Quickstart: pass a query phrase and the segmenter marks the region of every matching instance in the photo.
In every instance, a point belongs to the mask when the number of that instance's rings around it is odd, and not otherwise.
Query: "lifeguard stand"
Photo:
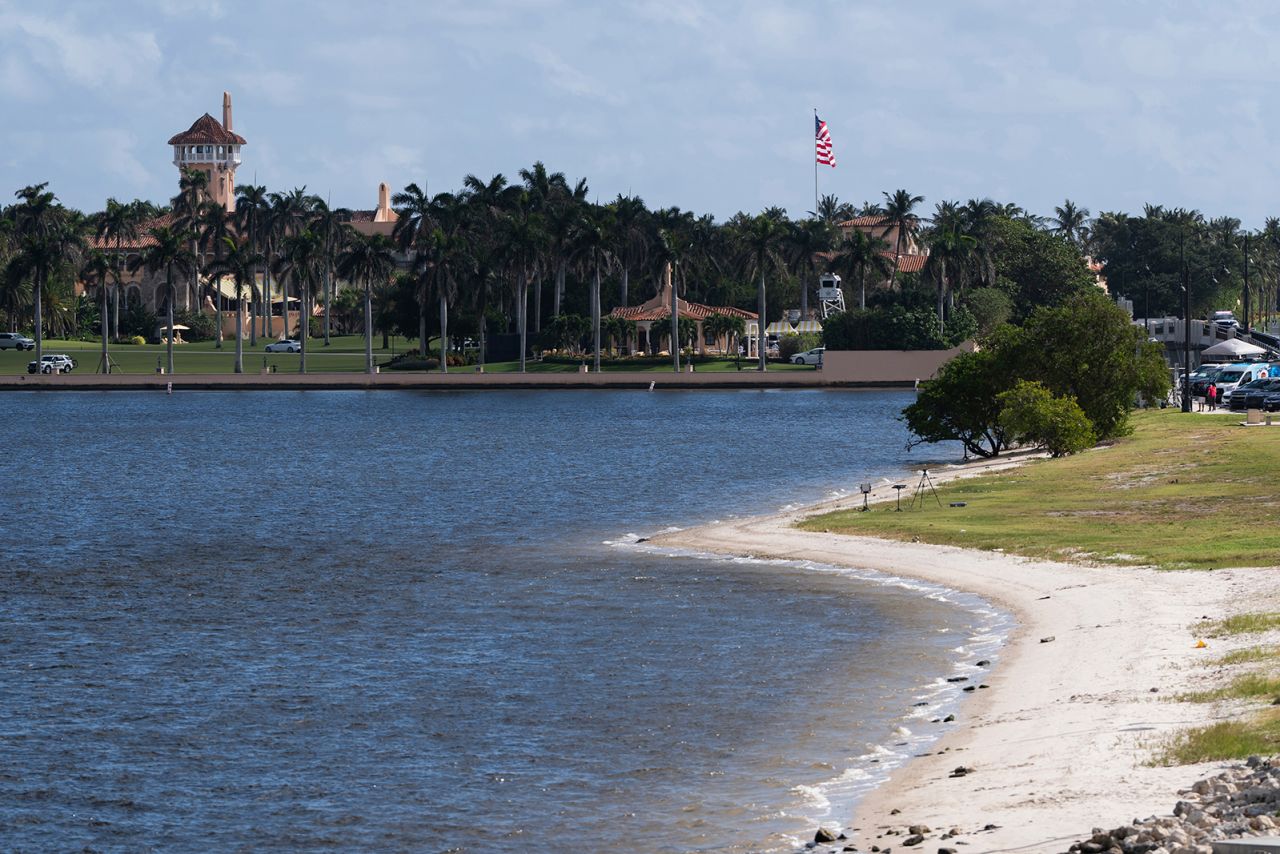
[[[833,314],[845,311],[845,305],[843,292],[840,286],[841,279],[838,275],[831,273],[820,276],[820,286],[818,292],[821,310],[821,315],[824,320]]]

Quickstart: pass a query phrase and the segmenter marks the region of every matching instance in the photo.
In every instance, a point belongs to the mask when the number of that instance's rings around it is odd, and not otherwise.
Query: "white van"
[[[1254,380],[1271,376],[1274,369],[1267,363],[1241,363],[1226,366],[1217,376],[1214,381],[1218,391],[1218,399],[1219,403],[1225,403],[1231,391]]]

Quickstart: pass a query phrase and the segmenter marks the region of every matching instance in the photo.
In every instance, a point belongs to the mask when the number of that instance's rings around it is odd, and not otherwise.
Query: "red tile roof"
[[[927,260],[928,255],[903,254],[898,256],[898,271],[904,273],[918,272],[922,270]],[[882,256],[892,261],[894,256],[892,252],[882,252]]]
[[[121,242],[121,248],[126,251],[134,251],[156,245],[149,231],[153,228],[171,226],[174,218],[172,214],[166,214],[147,221],[140,226],[138,238],[133,240],[125,240]],[[115,240],[108,240],[94,236],[89,240],[91,248],[106,252],[113,252],[117,249]]]
[[[722,314],[752,320],[758,318],[755,313],[729,306],[713,307],[682,300],[683,306],[681,315],[699,321],[704,320],[713,314]],[[670,309],[666,307],[647,309],[641,306],[615,307],[610,315],[634,321],[654,321],[670,318]]]
[[[838,227],[862,227],[879,226],[887,224],[887,217],[880,215],[870,215],[868,216],[860,216],[838,223]]]
[[[209,114],[205,112],[187,131],[177,134],[168,140],[168,144],[172,145],[187,144],[204,144],[241,145],[247,144],[245,139],[237,134],[224,128],[220,123]]]

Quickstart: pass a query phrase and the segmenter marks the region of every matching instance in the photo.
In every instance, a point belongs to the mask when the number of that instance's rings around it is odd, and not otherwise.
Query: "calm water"
[[[903,393],[786,392],[314,393],[34,394],[6,396],[5,511],[0,522],[0,836],[6,849],[203,850],[730,850],[788,849],[820,819],[847,820],[849,801],[918,745],[929,714],[954,698],[940,678],[991,648],[1001,617],[958,595],[813,567],[666,554],[627,544],[641,533],[813,499],[929,458],[904,452]]]

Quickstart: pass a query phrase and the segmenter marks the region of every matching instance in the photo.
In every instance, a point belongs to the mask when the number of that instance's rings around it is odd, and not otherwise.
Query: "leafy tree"
[[[1006,293],[996,288],[979,288],[970,292],[965,298],[964,304],[974,318],[979,336],[984,336],[1010,319],[1013,311],[1012,301]]]
[[[703,333],[710,336],[717,340],[724,339],[728,352],[737,353],[737,343],[745,331],[745,319],[739,316],[720,313],[714,313],[703,321]]]
[[[256,271],[264,261],[264,257],[249,240],[238,241],[231,236],[223,237],[224,244],[223,249],[208,271],[217,283],[223,275],[230,276],[235,286],[236,298],[235,310],[236,314],[234,373],[243,373],[243,317],[246,292],[245,287],[253,283],[256,277]]]
[[[194,270],[196,262],[194,252],[190,247],[195,244],[192,235],[179,229],[166,226],[150,228],[150,245],[143,249],[142,253],[130,259],[128,266],[131,272],[144,267],[152,276],[164,271],[165,281],[165,300],[167,323],[166,357],[168,374],[173,374],[174,304],[176,299],[175,276],[189,274]]]
[[[1055,207],[1055,214],[1050,220],[1053,224],[1051,229],[1052,233],[1065,238],[1083,252],[1086,248],[1089,238],[1088,220],[1090,213],[1088,209],[1079,207],[1068,198],[1062,206]]]
[[[1096,438],[1092,424],[1075,399],[1065,396],[1055,396],[1041,384],[1033,381],[1019,380],[1013,388],[996,395],[1000,408],[998,420],[1010,443],[1029,444],[1045,448],[1054,457],[1077,453],[1095,444]]]
[[[890,250],[890,245],[881,238],[858,229],[851,229],[836,246],[836,251],[829,264],[829,270],[840,274],[845,281],[851,284],[855,281],[859,284],[859,308],[866,308],[866,293],[867,277],[870,272],[877,282],[889,276],[895,265],[884,254]]]
[[[581,352],[583,339],[593,330],[591,320],[575,314],[555,315],[544,327],[540,335],[543,346],[549,349],[566,350],[573,352]]]
[[[339,259],[338,270],[342,277],[363,287],[364,297],[364,325],[366,352],[366,372],[375,373],[372,350],[373,321],[372,310],[372,292],[375,284],[382,285],[388,282],[394,269],[393,247],[390,241],[383,235],[364,236],[353,232]]]
[[[822,345],[822,337],[815,334],[792,334],[783,335],[779,342],[779,358],[788,362],[797,354]]]
[[[901,256],[906,240],[914,235],[919,227],[919,220],[914,213],[915,206],[924,201],[924,196],[913,195],[902,188],[891,194],[883,193],[885,200],[881,213],[885,218],[885,235],[896,228],[896,236],[894,248],[893,267],[890,283],[890,289],[896,288]]]
[[[1015,319],[1026,318],[1037,306],[1057,304],[1073,294],[1086,290],[1097,290],[1094,278],[1085,265],[1084,258],[1076,247],[1063,238],[1040,231],[1026,223],[998,216],[990,222],[989,250],[996,275],[996,286],[1007,293],[1013,302]]]
[[[924,385],[915,401],[903,410],[904,420],[915,437],[908,446],[951,440],[960,441],[968,453],[982,457],[994,457],[1007,447],[1008,437],[999,420],[1001,406],[997,396],[1008,387],[1012,366],[1006,363],[998,351],[989,349],[976,352],[959,354],[940,369],[937,377]]]

